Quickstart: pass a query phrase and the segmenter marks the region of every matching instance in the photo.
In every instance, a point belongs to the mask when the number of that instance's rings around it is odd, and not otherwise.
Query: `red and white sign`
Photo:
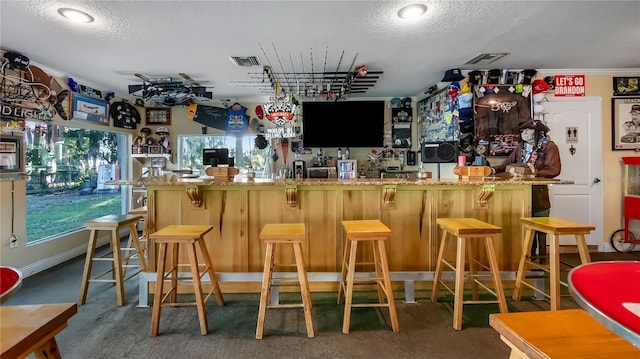
[[[557,96],[585,96],[585,75],[554,75],[554,86],[555,84],[554,95]]]

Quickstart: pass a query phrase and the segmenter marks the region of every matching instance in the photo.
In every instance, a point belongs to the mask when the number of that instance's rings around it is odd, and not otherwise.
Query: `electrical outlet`
[[[9,240],[10,244],[10,248],[17,248],[18,246],[18,238],[14,235],[16,234],[11,234]]]

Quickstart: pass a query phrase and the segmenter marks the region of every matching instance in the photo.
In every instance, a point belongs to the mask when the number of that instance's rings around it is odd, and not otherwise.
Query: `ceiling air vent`
[[[256,56],[231,56],[230,58],[235,65],[243,67],[260,66],[260,62]]]
[[[485,54],[481,54],[466,62],[465,64],[470,65],[484,65],[492,63],[504,57],[510,53],[487,53]]]

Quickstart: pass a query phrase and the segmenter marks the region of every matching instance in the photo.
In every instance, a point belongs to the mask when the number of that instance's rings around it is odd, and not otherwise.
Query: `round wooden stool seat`
[[[437,261],[431,298],[431,302],[437,302],[440,284],[454,296],[454,311],[453,326],[455,330],[462,330],[462,318],[463,304],[497,303],[502,314],[508,312],[494,247],[493,238],[503,232],[500,227],[472,218],[437,218],[436,222],[443,230]],[[479,263],[478,258],[474,258],[473,245],[466,246],[469,239],[483,239],[490,271],[494,286],[493,291],[484,285],[478,278],[486,275],[478,274],[476,267]],[[472,287],[472,300],[464,300],[465,260],[467,256],[469,261],[469,277]],[[454,290],[450,289],[442,280],[443,266],[447,266],[455,272],[455,279]],[[453,236],[457,239],[456,252],[456,260],[453,264],[445,259],[448,243]],[[478,296],[478,284],[495,296],[497,300],[480,300]]]
[[[351,311],[352,307],[388,307],[393,332],[399,332],[399,327],[393,294],[385,246],[385,242],[391,234],[391,230],[379,220],[351,220],[342,222],[345,233],[345,240],[341,276],[338,295],[338,304],[345,302],[343,321],[343,333],[349,333]],[[376,277],[355,278],[356,264],[366,264],[362,262],[357,263],[356,255],[359,242],[367,242],[371,243],[373,258],[373,262],[367,264],[374,264]],[[371,285],[376,284],[378,291],[378,303],[352,303],[354,285]]]
[[[314,337],[314,332],[311,314],[311,300],[302,246],[305,236],[305,227],[304,223],[285,223],[281,224],[266,224],[262,229],[260,233],[260,239],[266,244],[266,252],[265,257],[259,309],[256,332],[256,339],[262,339],[263,334],[266,309],[275,308],[283,308],[302,307],[304,312],[307,334],[309,338]],[[298,276],[297,278],[273,278],[275,262],[276,244],[288,244],[293,247],[295,258],[295,264]],[[270,303],[271,287],[275,285],[285,285],[289,286],[293,284],[299,285],[302,299],[302,303],[284,304]]]
[[[83,223],[85,228],[91,231],[89,240],[80,292],[79,305],[83,305],[86,299],[89,282],[110,282],[115,283],[117,298],[117,305],[122,306],[125,302],[124,286],[123,282],[141,271],[145,271],[147,267],[144,257],[144,252],[139,240],[137,233],[137,223],[142,217],[138,215],[118,215],[112,214],[89,220]],[[110,252],[100,256],[95,255],[97,241],[100,230],[110,232]],[[108,261],[112,262],[110,269],[91,278],[94,261]],[[128,248],[120,248],[120,230],[129,228],[129,233]],[[127,264],[132,254],[135,247],[135,253],[138,257],[140,263],[133,265]],[[138,271],[125,278],[127,267],[139,267]],[[101,279],[105,274],[112,273],[111,279]],[[120,254],[122,250],[126,251],[124,257]]]
[[[216,297],[218,306],[224,306],[224,301],[217,277],[203,237],[214,228],[210,225],[171,225],[149,235],[149,239],[158,245],[158,255],[157,274],[152,313],[151,330],[151,336],[157,336],[159,331],[159,325],[162,306],[176,306],[195,305],[197,308],[201,332],[202,335],[206,335],[208,331],[205,303],[213,292]],[[194,289],[195,302],[177,303],[178,281],[188,281],[192,282]],[[181,246],[186,246],[188,250],[189,264],[179,264],[179,251]],[[203,297],[201,278],[207,273],[211,283],[211,290]],[[189,266],[192,276],[180,276],[179,266]],[[200,248],[200,255],[204,262],[204,269],[201,273],[197,255],[197,248]],[[171,283],[166,295],[163,291],[165,278]],[[171,253],[170,260],[167,264],[168,249]],[[169,302],[165,302],[169,298]]]

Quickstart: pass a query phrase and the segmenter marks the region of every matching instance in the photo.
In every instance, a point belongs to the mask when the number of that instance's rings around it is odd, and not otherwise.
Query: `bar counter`
[[[250,180],[239,178],[226,182],[219,182],[208,179],[179,179],[175,175],[127,181],[112,181],[108,184],[147,186],[148,226],[150,233],[172,224],[210,224],[215,227],[205,238],[216,271],[220,273],[223,291],[259,291],[265,249],[259,238],[260,229],[267,223],[305,223],[307,236],[304,251],[312,289],[331,288],[337,289],[343,249],[342,220],[379,219],[393,231],[386,247],[393,281],[402,281],[413,290],[414,281],[432,281],[440,239],[436,222],[437,217],[473,217],[501,227],[504,232],[496,237],[496,251],[500,271],[513,274],[517,268],[524,232],[518,218],[531,216],[531,184],[563,184],[571,182],[538,178],[515,177],[510,179],[491,177],[463,179],[356,179],[352,180],[322,179]],[[149,263],[151,270],[155,270],[155,250],[149,250]],[[293,263],[293,256],[285,253],[279,261]]]

